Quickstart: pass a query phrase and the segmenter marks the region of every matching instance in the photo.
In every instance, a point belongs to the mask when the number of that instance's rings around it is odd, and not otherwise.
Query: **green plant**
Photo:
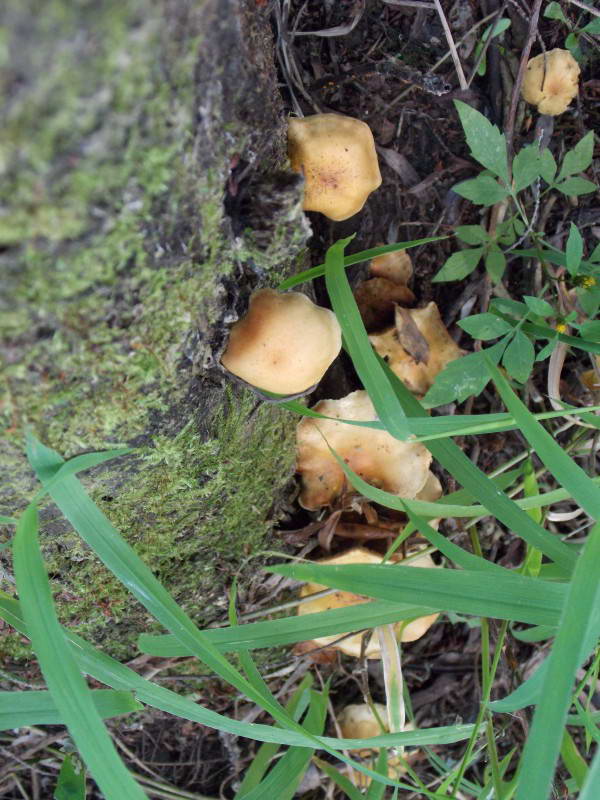
[[[478,395],[490,380],[485,364],[486,359],[505,368],[509,376],[520,384],[530,376],[535,362],[549,358],[559,341],[592,353],[598,353],[598,326],[594,319],[600,305],[600,245],[584,260],[582,236],[572,223],[564,252],[552,246],[535,227],[540,204],[549,193],[557,191],[570,197],[595,191],[595,184],[579,175],[592,164],[594,135],[591,131],[565,154],[559,169],[550,150],[533,143],[520,150],[509,165],[507,156],[506,137],[481,114],[460,101],[455,101],[472,157],[486,169],[476,177],[462,182],[453,187],[456,193],[483,207],[495,206],[508,216],[503,221],[487,230],[483,225],[459,225],[454,232],[464,247],[451,255],[434,278],[438,282],[462,280],[483,262],[491,282],[497,283],[502,280],[508,257],[536,258],[542,266],[546,280],[542,293],[549,299],[524,294],[523,302],[500,298],[494,299],[488,311],[462,319],[460,326],[475,339],[495,344],[449,364],[439,376],[425,398],[425,406],[432,407]],[[565,297],[571,289],[576,292],[578,306],[563,310]],[[575,329],[580,336],[565,336],[568,327]],[[536,354],[535,343],[547,342]],[[526,239],[530,240],[531,247],[520,248]]]
[[[575,24],[567,18],[559,2],[551,2],[545,7],[543,15],[544,17],[564,23],[570,31],[565,40],[564,45],[580,63],[586,61],[586,55],[581,46],[581,38],[590,40],[590,36],[600,34],[600,17],[594,15],[589,22],[582,25],[579,19]]]
[[[507,413],[464,417],[431,417],[373,352],[345,275],[345,240],[329,249],[324,270],[330,298],[341,325],[347,350],[377,409],[381,425],[399,438],[415,437],[426,442],[433,455],[464,488],[436,502],[407,501],[367,485],[341,462],[350,481],[369,499],[407,512],[410,521],[399,541],[417,529],[456,569],[436,570],[382,566],[330,568],[307,563],[271,567],[272,571],[364,594],[372,602],[340,610],[238,625],[232,596],[230,627],[200,631],[174,602],[87,495],[76,474],[124,452],[83,455],[66,462],[30,435],[27,444],[28,458],[42,486],[19,518],[12,545],[18,600],[0,593],[0,617],[31,640],[49,691],[0,694],[0,719],[4,726],[65,722],[77,748],[108,800],[143,796],[144,777],[126,772],[105,731],[102,717],[134,711],[142,704],[232,733],[265,742],[237,794],[238,800],[255,800],[267,796],[291,798],[314,751],[322,750],[373,778],[367,798],[382,798],[386,785],[419,792],[426,798],[487,797],[545,800],[558,753],[583,789],[579,798],[590,800],[600,767],[597,755],[589,768],[564,725],[584,728],[590,744],[600,737],[597,718],[579,700],[580,689],[599,671],[600,589],[595,576],[600,552],[600,526],[595,526],[582,546],[570,547],[543,527],[542,509],[570,496],[594,519],[600,518],[599,480],[589,478],[519,400],[490,360],[486,366],[507,408]],[[342,740],[323,736],[327,690],[314,691],[307,679],[283,708],[261,677],[250,654],[253,649],[408,619],[436,610],[482,618],[482,700],[476,724],[394,732],[365,740]],[[36,506],[48,494],[94,552],[169,632],[166,636],[141,636],[140,651],[160,656],[193,655],[273,717],[275,725],[249,724],[224,717],[137,674],[58,625],[41,554]],[[502,430],[518,427],[563,488],[539,493],[529,479],[526,498],[515,502],[504,492],[513,485],[518,491],[523,472],[514,469],[491,478],[482,473],[451,440],[456,433]],[[492,687],[503,645],[514,622],[531,625],[522,635],[556,639],[542,667],[506,698],[491,702]],[[476,519],[490,513],[541,556],[524,576],[486,560],[478,541]],[[387,778],[385,748],[421,746],[440,775],[437,788],[426,788],[411,769],[399,783]],[[537,705],[530,736],[515,771],[515,751],[500,758],[495,733],[504,715],[532,703]],[[472,554],[430,527],[429,518],[464,517],[471,533]],[[382,747],[382,755],[373,770],[346,757],[343,747]],[[466,741],[464,756],[452,764],[441,764],[429,744]],[[352,800],[363,797],[335,766],[317,761]],[[482,782],[467,777],[467,770],[484,746],[490,763]],[[596,656],[583,681],[574,687],[575,673],[592,652]],[[89,690],[82,676],[86,673],[110,688],[104,695]],[[388,703],[398,693],[398,664],[389,674]],[[502,620],[492,657],[490,618]],[[225,652],[236,652],[241,670],[225,657]],[[570,414],[589,416],[593,409],[569,409]],[[271,762],[282,744],[289,747],[281,759]],[[312,413],[297,403],[289,403],[290,410]],[[562,411],[542,416],[551,420]]]

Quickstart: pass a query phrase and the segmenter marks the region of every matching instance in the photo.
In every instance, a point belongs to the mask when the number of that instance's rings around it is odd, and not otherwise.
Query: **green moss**
[[[64,456],[125,443],[137,447],[135,454],[104,466],[83,479],[91,495],[151,569],[201,625],[222,609],[224,589],[246,558],[260,551],[277,515],[275,500],[291,475],[294,420],[276,407],[258,403],[252,393],[223,389],[221,375],[203,376],[202,364],[212,348],[210,337],[230,311],[224,304],[223,280],[250,258],[262,259],[250,242],[229,242],[222,200],[230,154],[247,142],[247,128],[229,120],[230,131],[216,143],[211,164],[199,166],[194,135],[194,66],[203,36],[192,3],[180,3],[174,19],[158,20],[153,2],[39,3],[39,15],[14,3],[0,10],[0,27],[13,33],[3,43],[22,70],[22,84],[13,89],[0,144],[0,264],[8,301],[0,300],[2,332],[10,346],[0,350],[4,360],[0,388],[0,423],[6,432],[0,443],[0,514],[22,509],[35,484],[23,455],[22,430],[25,425]],[[52,505],[43,511],[42,546],[61,619],[120,659],[132,657],[136,635],[153,623],[72,531]],[[291,219],[273,231],[273,245],[262,258],[266,282],[275,282],[286,270],[285,255],[298,250],[306,234]],[[0,631],[2,655],[25,656],[20,636]],[[8,553],[0,557],[10,569]]]

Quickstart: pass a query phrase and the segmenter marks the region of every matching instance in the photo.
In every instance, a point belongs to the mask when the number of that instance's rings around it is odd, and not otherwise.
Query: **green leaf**
[[[563,178],[585,171],[592,163],[594,143],[594,131],[589,131],[577,144],[574,148],[566,153],[558,177],[559,182]]]
[[[550,339],[546,345],[540,350],[536,357],[536,362],[540,362],[544,360],[550,356],[555,349],[559,341],[558,337],[553,337],[555,338]]]
[[[554,316],[556,312],[548,302],[540,298],[533,296],[523,295],[523,300],[531,312],[541,317],[545,317]]]
[[[35,691],[0,691],[0,730],[36,725],[61,725],[66,724],[50,692],[38,690]],[[93,690],[91,694],[94,705],[99,715],[104,719],[144,709],[142,705],[135,699],[131,692],[107,690]]]
[[[453,188],[454,192],[476,204],[484,206],[488,206],[493,205],[505,199],[509,194],[507,190],[499,184],[495,178],[489,175],[482,174],[474,178],[463,181],[457,184]]]
[[[521,330],[517,330],[505,351],[502,361],[503,365],[510,376],[521,383],[525,383],[531,374],[535,358],[535,353],[534,348],[530,340]]]
[[[480,225],[467,225],[455,227],[455,232],[458,238],[465,243],[471,245],[486,244],[489,240],[489,236],[486,230]]]
[[[600,35],[600,17],[595,17],[592,21],[586,24],[582,30],[583,32],[594,35]]]
[[[541,151],[539,168],[541,177],[545,180],[548,185],[553,185],[557,170],[557,165],[553,155],[549,149],[550,148],[545,148]]]
[[[577,289],[577,295],[578,299],[584,312],[590,317],[595,316],[600,308],[600,286],[597,285],[588,289]]]
[[[541,155],[538,145],[534,143],[528,145],[520,150],[513,160],[513,177],[514,191],[518,192],[523,190],[532,184],[541,175]]]
[[[493,314],[488,312],[471,316],[464,319],[458,322],[459,326],[475,339],[479,339],[485,341],[497,338],[511,332],[513,329],[509,323]]]
[[[502,179],[507,187],[509,183],[509,176],[505,136],[484,116],[474,108],[459,100],[455,100],[454,103],[459,115],[472,156],[476,161]]]
[[[593,341],[600,341],[600,321],[596,320],[588,320],[581,325],[580,330],[580,334],[585,338],[590,339]]]
[[[56,787],[53,794],[54,800],[85,800],[86,792],[86,779],[85,770],[78,760],[72,755],[67,754],[65,757],[61,766]]]
[[[566,267],[571,275],[577,275],[583,256],[583,240],[577,226],[570,222],[570,230],[566,245]]]
[[[556,2],[550,2],[546,7],[543,13],[543,15],[545,18],[558,20],[567,23],[567,20],[561,8],[560,3]]]
[[[93,702],[91,693],[78,667],[56,616],[48,579],[39,549],[37,509],[30,505],[20,518],[13,546],[13,558],[15,577],[29,634],[48,688],[80,754],[107,800],[122,800],[123,796],[144,800],[145,795],[121,760]]]
[[[477,266],[482,256],[484,251],[483,247],[474,248],[461,250],[454,253],[448,258],[440,270],[433,278],[433,282],[445,282],[459,280],[470,274]]]
[[[575,196],[595,192],[598,187],[590,181],[579,177],[572,177],[566,179],[560,183],[556,184],[555,188],[564,194],[570,196]]]
[[[487,272],[494,283],[499,283],[503,276],[506,266],[506,259],[504,254],[497,245],[492,245],[488,251],[485,258],[485,267]]]
[[[423,399],[423,403],[428,409],[456,401],[462,402],[472,395],[476,396],[481,393],[489,381],[485,368],[484,353],[497,364],[506,346],[506,341],[502,340],[486,350],[469,354],[449,363],[436,377],[433,384]]]

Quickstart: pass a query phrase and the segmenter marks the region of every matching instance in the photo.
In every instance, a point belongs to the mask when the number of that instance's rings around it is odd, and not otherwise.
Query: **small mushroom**
[[[439,372],[450,362],[461,356],[463,352],[450,336],[443,323],[437,305],[431,301],[426,307],[418,309],[400,309],[396,316],[396,325],[379,334],[372,334],[369,338],[378,354],[387,361],[390,368],[406,385],[409,390],[420,397],[427,392]],[[426,358],[420,358],[416,355],[422,351],[422,344],[426,344]],[[419,342],[415,340],[413,325],[420,336]]]
[[[281,293],[271,289],[262,289],[251,295],[248,313],[232,326],[227,347],[221,359],[222,365],[232,373],[255,387],[271,392],[284,395],[297,394],[307,390],[320,380],[341,349],[341,329],[333,312],[315,305],[309,298],[298,292]]]
[[[351,425],[336,420],[343,419],[362,421],[374,421],[378,418],[366,391],[358,390],[338,400],[322,400],[312,409],[333,419],[319,419],[305,418],[297,425],[297,470],[301,477],[302,488],[299,499],[301,507],[313,510],[330,504],[346,487],[345,473],[329,449],[333,448],[352,470],[370,484],[402,497],[413,499],[427,482],[431,455],[422,444],[397,440],[385,431]]]
[[[401,286],[407,286],[413,274],[413,268],[411,258],[406,250],[399,250],[378,256],[372,259],[370,263],[370,272],[372,276],[384,278]]]
[[[288,152],[292,170],[302,173],[305,179],[304,210],[320,212],[335,221],[345,220],[360,211],[370,193],[379,187],[382,182],[373,136],[367,124],[357,119],[339,114],[327,113],[314,115],[303,118],[290,118],[288,132]]]
[[[314,600],[307,599],[298,606],[298,615],[307,614],[364,603],[365,597],[339,590]],[[399,641],[412,642],[423,636],[439,615],[436,613],[407,622],[403,621],[396,623],[394,627]],[[315,646],[326,647],[333,647],[350,656],[357,657],[361,656],[362,633],[355,633],[340,640],[341,634],[320,637],[314,640]],[[378,564],[382,562],[382,556],[365,548],[358,547],[339,555],[317,562],[326,565],[363,564]],[[381,659],[381,652],[377,633],[371,633],[368,637],[364,652],[365,657],[369,659]],[[437,566],[428,554],[421,554],[407,562],[407,566],[433,568]],[[301,587],[300,596],[305,597],[322,591],[328,587],[310,582]],[[401,560],[401,556],[396,555],[391,558],[396,563]]]
[[[386,706],[379,703],[372,703],[384,727],[383,732],[380,723],[371,706],[364,704],[351,704],[342,709],[337,718],[341,733],[343,738],[368,738],[388,732],[388,718]],[[397,755],[392,755],[388,760],[388,777],[397,781],[406,771],[406,762],[410,762],[415,756],[415,752],[403,758]],[[349,751],[364,760],[372,761],[378,756],[379,748],[356,748]],[[360,788],[367,788],[371,782],[371,778],[358,770],[353,770],[353,781]],[[415,730],[413,724],[409,722],[404,726],[405,731]],[[369,766],[373,766],[372,762]]]
[[[554,116],[564,112],[577,94],[580,68],[576,60],[568,50],[556,48],[546,53],[542,53],[529,60],[525,73],[521,89],[522,96],[525,101],[537,106],[539,113]]]
[[[365,327],[368,332],[386,327],[393,321],[395,304],[407,305],[413,303],[415,299],[414,295],[408,287],[391,281],[383,277],[375,277],[364,281],[358,285],[354,291],[354,296]]]

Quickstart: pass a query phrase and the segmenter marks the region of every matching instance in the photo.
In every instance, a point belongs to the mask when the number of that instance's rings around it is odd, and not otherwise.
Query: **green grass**
[[[372,600],[358,606],[301,617],[289,616],[240,625],[232,608],[229,627],[200,631],[87,494],[76,473],[122,454],[124,450],[85,455],[66,461],[29,434],[26,454],[41,485],[18,520],[12,544],[18,600],[0,594],[0,617],[30,641],[49,691],[0,694],[0,720],[5,726],[64,722],[89,771],[109,800],[121,800],[124,786],[131,797],[144,796],[113,748],[103,720],[120,713],[135,713],[141,704],[263,743],[236,796],[237,800],[256,800],[263,797],[291,798],[312,758],[351,800],[360,796],[334,762],[352,764],[373,778],[367,797],[382,800],[389,786],[433,798],[492,797],[502,800],[547,800],[560,756],[583,800],[592,800],[600,763],[582,754],[566,726],[575,723],[591,742],[600,740],[598,719],[575,700],[577,671],[597,648],[600,635],[600,591],[596,568],[600,560],[600,524],[592,528],[582,547],[571,547],[545,528],[539,509],[570,496],[595,520],[600,516],[600,493],[597,480],[589,477],[543,426],[557,415],[532,416],[494,365],[489,370],[507,412],[464,419],[431,418],[371,349],[346,278],[343,241],[329,249],[325,269],[326,284],[349,352],[386,430],[398,438],[420,435],[434,456],[463,488],[435,504],[406,501],[369,486],[340,461],[351,484],[372,500],[407,512],[410,530],[418,530],[447,561],[444,571],[388,565],[334,567],[302,562],[276,565],[269,569],[280,574],[358,593]],[[453,612],[480,620],[482,634],[481,703],[475,724],[394,732],[363,740],[345,740],[324,736],[329,687],[316,691],[305,680],[285,707],[275,699],[250,654],[252,650],[385,625],[436,611]],[[163,657],[192,656],[262,709],[274,724],[239,722],[145,679],[62,627],[57,619],[40,546],[36,507],[48,494],[91,551],[168,633],[140,636],[140,651]],[[523,472],[513,469],[507,476],[485,476],[451,440],[458,431],[477,435],[490,427],[520,430],[561,488],[539,493],[526,472],[526,497],[516,502],[506,493]],[[474,527],[470,553],[429,526],[432,517],[463,516],[467,521],[490,514],[546,558],[540,568],[522,574],[484,559]],[[539,670],[506,698],[491,699],[502,648],[514,621],[536,626],[522,637],[555,639]],[[398,782],[387,778],[385,751],[395,746],[423,747],[440,778],[434,788],[423,787],[412,769]],[[505,726],[507,713],[534,705],[533,721],[523,752],[500,757],[496,738]],[[342,751],[359,745],[383,748],[375,770],[356,762]],[[464,742],[463,754],[455,762],[440,763],[429,745]],[[482,784],[468,770],[483,751],[490,767]],[[393,660],[388,689],[398,691],[400,658]],[[108,688],[103,692],[89,690],[86,673]],[[501,620],[493,654],[490,620]],[[333,762],[315,758],[323,750]],[[235,653],[240,668],[224,654]]]

